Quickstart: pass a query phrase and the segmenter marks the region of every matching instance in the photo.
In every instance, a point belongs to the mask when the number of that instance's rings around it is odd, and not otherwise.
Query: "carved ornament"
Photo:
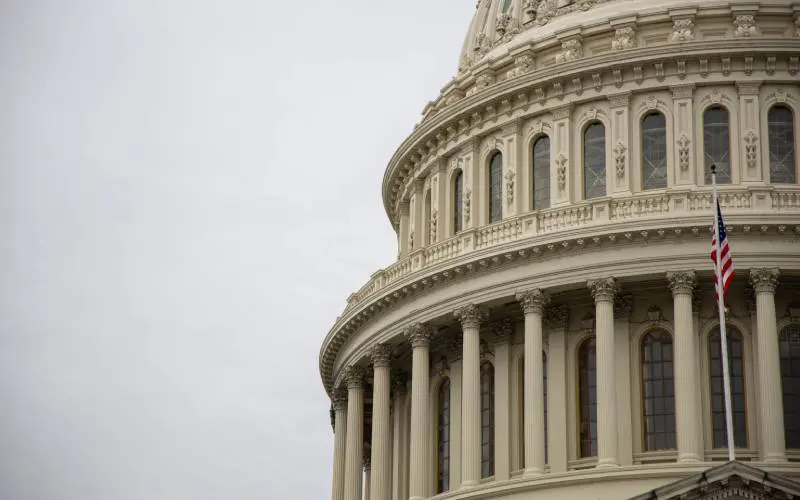
[[[356,365],[351,365],[345,368],[344,374],[345,382],[348,389],[359,389],[363,388],[364,384],[365,371],[363,367]]]
[[[392,354],[392,347],[388,344],[381,343],[374,345],[370,353],[370,357],[374,367],[389,367],[390,365]]]
[[[614,302],[614,313],[615,317],[622,318],[629,318],[631,314],[633,307],[633,296],[630,294],[626,294],[624,295],[620,295]]]
[[[744,137],[745,151],[746,161],[748,168],[754,168],[757,166],[758,150],[758,138],[754,132],[751,130],[746,133]]]
[[[487,312],[482,308],[474,304],[469,304],[454,311],[453,315],[461,324],[463,328],[478,328],[482,322],[488,318]]]
[[[618,141],[614,149],[614,155],[616,170],[616,174],[619,179],[623,179],[625,175],[625,171],[626,159],[627,147],[621,142],[623,141]]]
[[[332,402],[334,412],[342,411],[347,409],[347,392],[342,390],[335,390],[333,395]]]
[[[695,27],[693,19],[675,19],[673,23],[673,32],[671,38],[673,42],[683,42],[692,41],[694,38],[694,33]]]
[[[743,14],[734,16],[733,24],[735,29],[733,34],[737,37],[748,37],[757,36],[759,33],[755,20],[755,16],[750,14]]]
[[[695,271],[676,271],[674,272],[668,272],[666,275],[671,290],[674,295],[691,295],[695,287],[696,281]]]
[[[513,170],[508,170],[505,175],[506,198],[508,207],[513,205],[514,200],[515,174]]]
[[[631,27],[624,27],[616,29],[614,38],[612,41],[612,50],[624,50],[636,47],[636,41],[635,37],[636,33],[635,29]]]
[[[750,282],[756,294],[765,293],[774,294],[778,283],[779,271],[777,268],[761,268],[757,269],[751,269],[750,274]]]
[[[562,50],[556,56],[556,63],[563,63],[577,60],[583,56],[582,47],[582,42],[578,39],[573,39],[562,42]]]
[[[686,171],[689,169],[690,159],[691,158],[690,149],[691,141],[684,132],[677,141],[678,147],[679,165],[682,171]]]
[[[510,318],[506,318],[502,320],[493,324],[492,326],[492,330],[494,334],[494,340],[495,344],[501,344],[509,342],[513,333],[513,322]]]
[[[425,348],[429,347],[432,334],[432,332],[429,326],[421,323],[413,323],[404,329],[403,334],[410,343],[413,348]]]
[[[545,308],[545,322],[550,328],[561,329],[565,329],[568,327],[569,317],[569,306],[565,304]]]
[[[558,156],[556,160],[557,172],[557,178],[559,189],[562,191],[564,191],[566,187],[566,180],[568,160],[566,156],[563,153]]]
[[[544,308],[548,303],[550,299],[548,295],[544,293],[541,289],[534,289],[519,293],[516,296],[517,301],[519,302],[525,314],[530,314],[534,313],[542,315]]]
[[[611,277],[604,278],[588,281],[587,286],[590,290],[595,301],[596,302],[613,301],[618,291],[618,287],[615,278]]]

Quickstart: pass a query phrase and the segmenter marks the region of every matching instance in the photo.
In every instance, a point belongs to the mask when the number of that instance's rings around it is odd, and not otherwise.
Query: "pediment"
[[[733,461],[707,470],[702,473],[694,475],[635,497],[629,500],[762,500],[785,499],[800,499],[800,483],[740,462]]]

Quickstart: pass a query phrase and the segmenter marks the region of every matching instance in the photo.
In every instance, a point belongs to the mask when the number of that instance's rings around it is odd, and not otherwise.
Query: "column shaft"
[[[699,413],[699,392],[697,388],[698,375],[697,368],[697,353],[695,341],[694,323],[692,313],[692,292],[695,282],[694,271],[668,273],[667,277],[673,294],[674,308],[674,377],[678,462],[695,462],[703,459],[702,439],[702,422],[697,420]]]
[[[494,477],[497,482],[510,479],[510,362],[510,339],[513,327],[510,321],[502,324],[502,331],[496,331],[496,341],[494,349],[494,364],[495,374],[494,379],[495,403],[494,408],[495,440],[494,455],[495,463]]]
[[[615,371],[615,347],[613,302],[616,291],[615,281],[611,278],[592,281],[590,287],[595,298],[596,312],[596,357],[597,393],[598,467],[605,467],[618,466],[619,462],[618,458],[617,425]]]
[[[765,462],[786,462],[782,391],[779,347],[774,296],[778,275],[778,269],[752,269],[751,274],[751,281],[756,295],[757,335],[758,352],[760,357],[758,365],[759,377],[761,438],[762,442],[762,457]]]
[[[390,454],[391,446],[391,426],[389,410],[390,398],[390,368],[391,348],[386,345],[378,345],[373,349],[372,356],[374,369],[373,378],[373,399],[372,422],[370,485],[371,500],[390,500],[391,494],[391,458]]]
[[[407,425],[405,414],[405,397],[406,383],[404,375],[399,375],[395,377],[393,385],[394,394],[393,399],[392,421],[393,433],[392,460],[392,500],[407,500],[408,496],[406,487],[407,481],[407,454],[406,449],[408,442],[406,429]]]
[[[344,500],[344,483],[345,461],[347,414],[347,403],[346,398],[341,395],[334,396],[335,425],[334,434],[334,456],[332,484],[332,500]]]
[[[361,500],[362,488],[363,448],[364,444],[363,433],[363,369],[354,366],[347,369],[346,377],[348,390],[348,397],[346,447],[344,489],[345,500]]]
[[[429,348],[430,334],[426,327],[420,324],[414,324],[407,329],[405,334],[412,344],[412,376],[410,449],[409,495],[411,500],[420,500],[427,497],[427,477],[429,432],[428,428],[429,370]]]
[[[479,484],[481,476],[481,418],[480,395],[480,348],[479,327],[484,315],[480,309],[473,305],[469,305],[455,312],[455,316],[461,321],[463,333],[462,378],[462,482],[461,487],[472,487]]]
[[[364,467],[364,489],[363,500],[371,500],[372,496],[371,489],[371,481],[372,471],[370,467]]]
[[[524,470],[526,475],[543,474],[546,460],[545,453],[545,430],[543,368],[543,341],[542,322],[543,310],[548,298],[538,289],[516,296],[523,308],[524,316],[524,406],[523,417],[525,450],[524,455]]]

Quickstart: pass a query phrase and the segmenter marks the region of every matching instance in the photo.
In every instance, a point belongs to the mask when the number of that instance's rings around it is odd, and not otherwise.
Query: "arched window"
[[[605,129],[603,124],[596,122],[586,127],[583,136],[583,150],[584,156],[583,160],[584,174],[584,199],[588,199],[605,196],[606,194],[606,158]]]
[[[772,183],[797,183],[797,176],[795,154],[795,148],[794,119],[792,111],[788,107],[778,105],[771,108],[768,113],[768,133],[770,178]]]
[[[642,160],[642,185],[644,190],[667,188],[667,153],[666,118],[662,113],[653,112],[648,114],[643,118],[641,126]]]
[[[425,234],[420,236],[424,237],[424,241],[428,244],[434,243],[433,235],[431,233],[432,223],[431,200],[431,191],[432,190],[428,189],[425,194],[424,203],[424,218]]]
[[[486,362],[481,365],[480,381],[481,385],[481,477],[484,478],[494,475],[494,369],[491,363]]]
[[[493,223],[502,219],[502,167],[502,154],[497,152],[491,157],[489,169],[489,223]]]
[[[539,210],[550,207],[550,139],[546,136],[542,136],[534,142],[532,148],[533,190],[533,210]]]
[[[800,449],[800,324],[789,324],[782,329],[779,335],[780,365],[783,396],[783,403],[785,434],[786,448],[793,449]]]
[[[716,183],[721,184],[731,184],[730,134],[729,127],[729,115],[726,109],[719,107],[711,107],[704,112],[703,119],[704,149],[704,172],[706,184],[711,184],[711,173],[710,168],[712,164],[716,164]]]
[[[456,234],[463,229],[463,171],[458,170],[453,178],[453,234]]]
[[[746,419],[743,339],[741,333],[729,324],[726,331],[728,344],[728,361],[730,378],[734,436],[735,447],[747,448],[747,432]],[[713,448],[727,448],[723,377],[720,334],[717,326],[708,338],[709,345],[711,397],[711,404],[713,439]]]
[[[583,458],[597,456],[597,403],[596,380],[596,350],[595,337],[583,341],[578,350],[579,422],[579,458]]]
[[[673,363],[673,348],[672,339],[667,331],[657,330],[645,335],[642,340],[641,351],[642,395],[644,442],[645,451],[676,449],[675,413]]]
[[[438,402],[437,443],[437,493],[445,492],[449,490],[450,445],[450,379],[445,379],[440,386],[438,394]]]

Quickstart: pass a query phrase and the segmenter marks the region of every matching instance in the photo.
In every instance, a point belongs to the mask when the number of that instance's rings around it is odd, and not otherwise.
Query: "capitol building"
[[[506,500],[743,499],[800,498],[800,30],[800,0],[473,0],[462,7],[475,10],[452,78],[423,110],[421,121],[396,150],[383,174],[382,195],[386,214],[397,235],[398,257],[352,294],[322,343],[318,367],[330,400],[334,434],[332,500],[502,499]],[[710,166],[716,164],[719,198],[736,269],[725,308],[736,461],[728,461],[719,317],[710,255],[713,220]]]

